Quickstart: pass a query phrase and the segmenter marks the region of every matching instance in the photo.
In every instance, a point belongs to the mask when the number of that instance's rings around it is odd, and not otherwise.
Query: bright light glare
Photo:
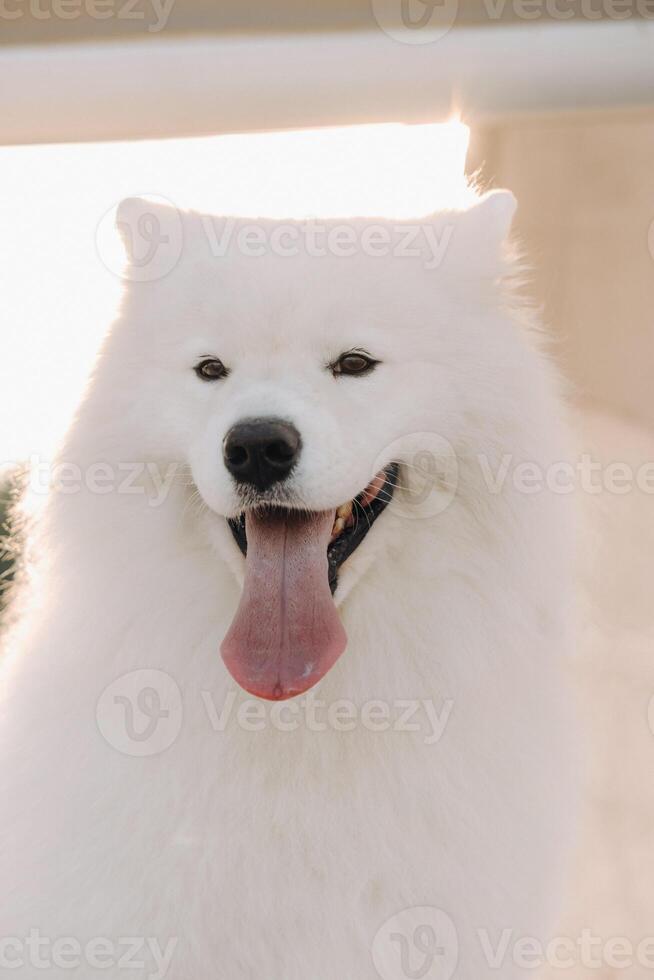
[[[100,219],[124,196],[165,196],[177,206],[254,217],[324,217],[362,215],[394,218],[422,216],[439,208],[461,206],[471,197],[463,174],[469,134],[465,124],[451,123],[408,126],[393,124],[266,134],[233,135],[207,138],[119,143],[73,144],[0,148],[0,301],[3,329],[0,388],[0,466],[37,455],[49,458],[69,419],[91,363],[119,297],[120,283],[96,255],[95,236]]]

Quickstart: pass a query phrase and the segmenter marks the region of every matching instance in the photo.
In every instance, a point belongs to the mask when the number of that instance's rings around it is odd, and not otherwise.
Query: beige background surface
[[[581,725],[586,751],[585,794],[579,846],[559,935],[579,938],[586,930],[602,941],[594,956],[601,955],[601,965],[547,970],[543,980],[644,980],[654,975],[654,670],[654,606],[651,595],[654,578],[654,529],[652,496],[636,491],[623,496],[607,493],[580,500],[589,523],[580,553],[585,620],[572,672],[578,695]],[[605,464],[618,459],[636,467],[654,459],[654,440],[647,431],[608,415],[585,413],[578,428],[579,445]],[[612,962],[609,944],[618,940],[631,958],[630,966],[624,954]],[[636,950],[644,939],[649,939],[649,964]]]
[[[516,120],[474,132],[469,161],[471,170],[483,164],[484,176],[515,191],[519,204],[516,227],[535,269],[532,292],[543,305],[558,356],[581,404],[577,446],[605,464],[622,461],[636,468],[654,458],[654,254],[654,231],[654,113],[637,113],[572,115]],[[605,942],[616,939],[635,945],[654,934],[654,714],[649,707],[654,691],[654,497],[635,490],[627,494],[579,495],[588,523],[580,554],[586,610],[589,614],[573,668],[588,752],[585,775],[587,790],[581,841],[561,934],[578,938],[586,928]],[[546,980],[565,977],[575,980],[641,980],[654,974],[641,963],[623,969],[605,964],[597,968],[550,969]]]
[[[535,272],[534,293],[544,307],[547,322],[555,336],[560,359],[581,400],[602,405],[654,429],[654,111],[641,112],[572,114],[512,121],[474,131],[468,168],[483,166],[483,174],[496,185],[511,188],[519,201],[515,230],[524,242]]]

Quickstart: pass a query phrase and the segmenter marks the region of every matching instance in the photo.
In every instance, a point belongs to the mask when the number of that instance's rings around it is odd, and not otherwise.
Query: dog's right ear
[[[123,199],[116,209],[115,224],[124,246],[127,265],[125,277],[131,281],[151,281],[163,278],[176,266],[182,254],[184,242],[184,215],[171,202],[134,197]]]
[[[115,221],[116,228],[119,233],[127,252],[131,252],[131,246],[133,237],[132,228],[137,221],[139,212],[145,203],[144,199],[136,197],[129,197],[122,200],[116,208]]]
[[[115,224],[125,247],[129,259],[133,258],[135,242],[145,228],[145,223],[156,223],[160,225],[163,217],[162,212],[168,208],[159,202],[138,197],[129,197],[122,200],[116,207]]]

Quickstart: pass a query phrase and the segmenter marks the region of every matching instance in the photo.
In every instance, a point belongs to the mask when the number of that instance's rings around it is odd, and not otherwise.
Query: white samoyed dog
[[[515,296],[515,263],[506,242],[515,204],[510,193],[498,191],[479,197],[471,207],[414,221],[326,220],[321,247],[316,224],[202,217],[131,198],[117,214],[132,259],[123,301],[60,454],[52,491],[38,518],[27,523],[24,567],[13,596],[4,638],[1,733],[0,956],[13,978],[171,978],[175,980],[434,980],[532,976],[533,959],[516,955],[518,940],[547,942],[554,934],[573,831],[574,741],[564,677],[571,632],[573,518],[568,497],[538,478],[567,457],[565,414],[557,374],[538,346],[535,318]],[[153,244],[146,258],[135,256],[134,229]]]

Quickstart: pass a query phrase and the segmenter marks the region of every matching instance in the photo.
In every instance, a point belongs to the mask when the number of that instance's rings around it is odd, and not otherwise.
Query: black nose
[[[235,425],[227,434],[223,443],[223,454],[225,465],[237,482],[250,484],[262,492],[288,477],[300,454],[301,443],[300,434],[292,424],[281,420],[266,418],[246,420]]]

